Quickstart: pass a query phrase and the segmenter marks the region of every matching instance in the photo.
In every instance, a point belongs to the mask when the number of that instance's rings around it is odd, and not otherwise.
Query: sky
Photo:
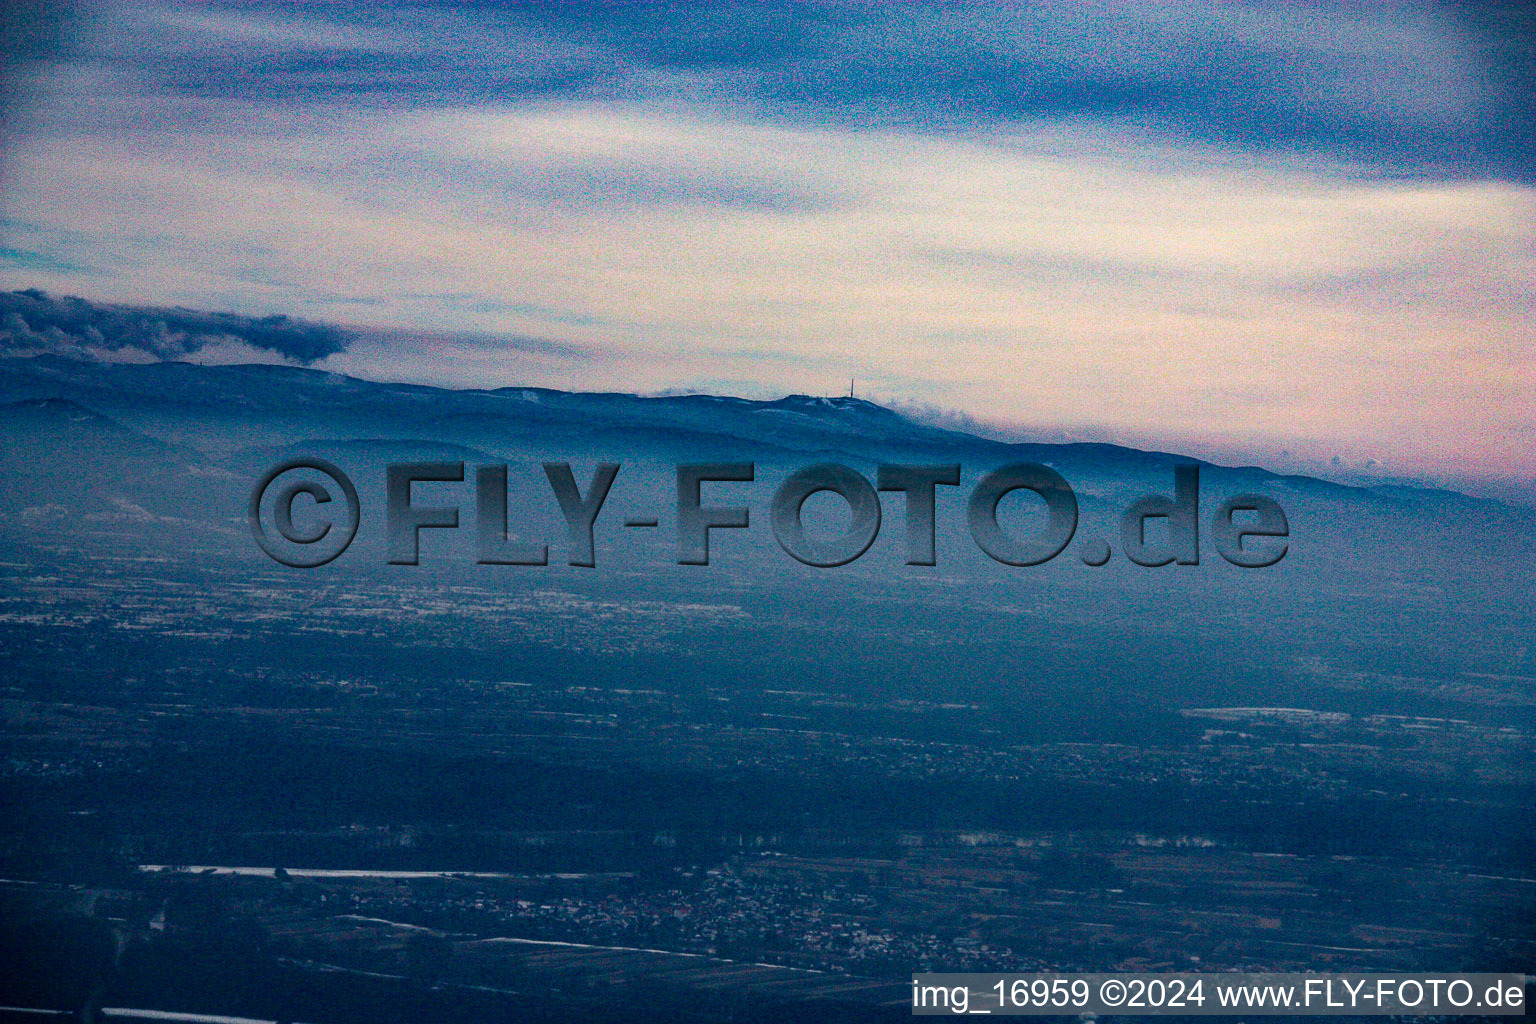
[[[1536,21],[1516,4],[1191,3],[689,4],[24,3],[7,7],[0,98],[0,288],[346,325],[350,341],[311,364],[361,377],[454,385],[778,395],[857,393],[908,411],[1020,437],[1099,439],[1280,463],[1288,459],[1414,473],[1536,480]],[[168,357],[224,361],[290,357],[234,343]]]

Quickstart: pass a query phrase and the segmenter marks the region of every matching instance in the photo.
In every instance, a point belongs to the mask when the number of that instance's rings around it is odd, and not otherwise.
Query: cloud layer
[[[175,303],[368,326],[323,365],[359,375],[451,383],[649,390],[683,387],[758,395],[842,390],[851,375],[873,397],[963,410],[986,421],[1169,446],[1207,444],[1378,460],[1393,471],[1455,465],[1528,477],[1534,471],[1536,197],[1525,121],[1533,89],[1519,9],[1488,5],[1152,4],[813,5],[138,5],[76,20],[12,63],[32,92],[23,126],[6,137],[0,282],[125,302]]]
[[[0,351],[8,355],[52,354],[69,358],[120,361],[172,360],[211,361],[260,361],[264,356],[306,364],[341,352],[350,339],[348,333],[333,326],[305,323],[279,315],[253,318],[232,314],[101,304],[74,297],[54,297],[36,289],[0,293]]]
[[[416,109],[555,101],[650,102],[686,95],[783,123],[958,131],[1037,120],[1086,119],[1132,127],[1164,138],[1381,163],[1403,173],[1468,173],[1530,181],[1536,170],[1536,68],[1529,49],[1536,21],[1526,5],[1496,2],[1359,4],[1333,0],[1163,0],[1133,4],[1094,0],[1030,3],[1003,0],[926,4],[804,2],[619,4],[593,0],[482,3],[225,3],[149,4],[106,8],[34,3],[40,28],[14,34],[24,62],[54,60],[97,77],[152,83],[157,92],[197,100],[242,99],[288,108],[334,106]]]

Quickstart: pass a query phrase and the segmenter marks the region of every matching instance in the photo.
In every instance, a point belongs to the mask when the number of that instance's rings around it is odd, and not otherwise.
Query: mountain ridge
[[[487,450],[484,439],[535,426],[591,444],[605,437],[624,439],[641,427],[673,448],[723,439],[738,444],[764,445],[777,454],[814,453],[864,460],[871,446],[890,446],[952,462],[964,457],[1087,464],[1104,471],[1119,466],[1151,471],[1191,463],[1227,474],[1379,501],[1452,502],[1528,515],[1525,507],[1445,488],[1391,484],[1360,486],[1303,474],[1275,472],[1259,465],[1230,466],[1177,453],[1095,441],[1069,442],[1004,441],[923,423],[865,398],[795,394],[769,400],[707,394],[649,395],[628,392],[568,391],[544,387],[450,388],[425,384],[371,381],[323,369],[280,364],[96,363],[46,355],[0,357],[0,405],[22,407],[31,402],[61,400],[139,435],[216,458],[242,451],[347,440],[412,441]],[[220,452],[168,433],[194,434],[199,417],[236,425],[251,436],[231,436]],[[372,429],[384,423],[396,431]]]

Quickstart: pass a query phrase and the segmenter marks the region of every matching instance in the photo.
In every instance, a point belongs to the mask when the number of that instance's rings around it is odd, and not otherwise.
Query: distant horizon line
[[[0,325],[0,359],[51,357],[71,362],[116,365],[181,363],[209,368],[225,366],[269,366],[311,371],[362,382],[454,392],[543,391],[550,393],[656,399],[702,397],[731,402],[770,404],[796,398],[859,403],[903,417],[914,424],[1005,444],[1102,445],[1147,453],[1172,454],[1190,447],[1204,452],[1182,456],[1208,462],[1251,465],[1283,475],[1309,476],[1348,486],[1408,486],[1447,490],[1536,508],[1536,480],[1513,471],[1458,474],[1438,469],[1390,467],[1374,459],[1346,461],[1339,455],[1293,453],[1292,447],[1324,447],[1316,441],[1182,437],[1177,434],[1079,423],[1050,425],[982,420],[967,410],[892,396],[863,397],[841,392],[846,378],[851,391],[856,378],[838,377],[837,392],[820,393],[755,384],[767,397],[754,397],[704,385],[679,384],[647,389],[583,389],[531,383],[489,384],[410,374],[397,364],[369,374],[358,366],[342,369],[322,365],[362,341],[389,339],[501,341],[514,353],[529,340],[512,334],[467,330],[432,330],[309,318],[286,313],[247,313],[144,300],[97,299],[32,287],[0,289],[0,301],[20,297],[51,304],[79,304],[82,308],[145,317],[166,314],[186,319],[188,331],[200,327],[217,329],[181,338],[191,346],[181,351],[159,352],[120,339],[90,351],[7,350]],[[256,358],[198,359],[201,352],[232,340]],[[306,333],[319,337],[319,350],[292,352],[295,336],[303,347],[316,344]]]
[[[1109,448],[1145,456],[1184,459],[1214,468],[1237,471],[1258,470],[1282,479],[1310,480],[1352,489],[1396,487],[1448,494],[1479,501],[1489,501],[1523,511],[1536,508],[1536,495],[1476,493],[1430,478],[1356,475],[1353,479],[1341,479],[1313,471],[1277,469],[1259,462],[1224,461],[1161,447],[1143,447],[1120,441],[1084,439],[1062,440],[1037,440],[990,437],[953,426],[923,422],[898,409],[870,400],[847,395],[814,395],[794,392],[769,400],[690,389],[676,392],[582,391],[538,385],[452,386],[401,380],[376,380],[340,371],[290,362],[202,363],[189,359],[161,359],[150,362],[74,358],[56,353],[15,354],[0,352],[0,360],[33,361],[49,360],[74,365],[91,365],[115,368],[192,367],[199,371],[239,371],[311,373],[382,388],[407,388],[459,394],[503,395],[508,392],[529,391],[572,397],[612,398],[651,401],[697,398],[742,405],[774,406],[796,398],[833,407],[863,406],[896,416],[911,425],[1006,447],[1094,447]],[[68,397],[56,396],[0,402],[0,409],[50,401],[64,402],[106,419],[114,418]]]

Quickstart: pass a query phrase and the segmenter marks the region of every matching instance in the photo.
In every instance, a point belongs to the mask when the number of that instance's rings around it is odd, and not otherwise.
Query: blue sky
[[[363,337],[323,365],[363,376],[447,383],[643,390],[694,388],[757,395],[836,391],[855,375],[864,394],[1053,436],[1100,437],[1196,450],[1376,461],[1394,472],[1456,469],[1529,478],[1535,471],[1536,156],[1531,17],[1515,5],[1223,3],[1123,4],[33,4],[7,14],[0,284],[103,299],[301,316],[356,325]]]

